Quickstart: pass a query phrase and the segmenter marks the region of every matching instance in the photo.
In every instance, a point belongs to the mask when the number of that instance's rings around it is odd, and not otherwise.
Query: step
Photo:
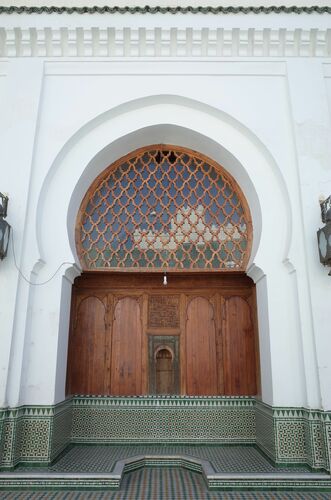
[[[247,473],[223,473],[215,470],[209,461],[186,455],[146,455],[133,456],[117,461],[112,472],[108,473],[100,473],[44,472],[40,471],[34,472],[12,472],[0,473],[0,488],[16,490],[28,489],[33,490],[57,489],[76,490],[84,489],[95,490],[119,490],[124,474],[145,467],[179,467],[202,474],[209,490],[288,490],[331,491],[331,477],[325,473],[304,472],[300,473],[296,472],[257,473],[253,472]]]

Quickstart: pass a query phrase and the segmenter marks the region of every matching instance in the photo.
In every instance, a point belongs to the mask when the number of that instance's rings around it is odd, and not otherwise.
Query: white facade
[[[8,193],[10,199],[8,221],[14,230],[8,257],[0,263],[0,318],[1,338],[0,361],[0,408],[24,405],[52,405],[65,400],[65,385],[71,284],[81,271],[74,244],[75,220],[81,200],[94,178],[112,162],[136,148],[156,143],[166,143],[189,147],[214,159],[233,175],[247,198],[253,218],[254,235],[252,255],[247,272],[257,284],[262,394],[263,402],[273,406],[331,410],[331,337],[330,333],[331,277],[319,262],[316,232],[321,225],[318,197],[331,194],[331,16],[327,14],[203,14],[60,14],[5,14],[1,15],[0,60],[0,191]],[[16,258],[19,273],[14,263],[13,242]]]

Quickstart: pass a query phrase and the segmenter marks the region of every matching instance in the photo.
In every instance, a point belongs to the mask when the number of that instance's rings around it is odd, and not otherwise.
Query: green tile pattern
[[[256,405],[256,442],[264,453],[277,463],[285,463],[290,464],[301,463],[305,463],[314,469],[323,469],[330,470],[330,447],[331,425],[331,412],[326,412],[319,410],[309,410],[302,408],[273,408],[257,400]]]
[[[167,443],[171,442],[182,443],[255,443],[255,423],[254,398],[204,397],[154,397],[132,398],[96,398],[74,397],[73,404],[72,442],[77,443],[89,442],[128,443]]]
[[[27,406],[16,408],[5,408],[0,410],[0,469],[7,470],[19,464],[42,464],[49,465],[70,443],[135,444],[175,444],[179,445],[194,444],[256,444],[271,460],[280,465],[308,464],[311,468],[330,470],[331,430],[331,412],[298,408],[273,408],[253,398],[245,397],[152,397],[115,397],[78,396],[54,406]]]
[[[259,451],[255,446],[239,446],[235,445],[227,446],[185,445],[109,445],[102,446],[97,445],[74,445],[50,467],[39,469],[45,472],[55,472],[108,473],[112,471],[116,462],[123,459],[143,455],[185,455],[209,461],[217,472],[232,473],[240,472],[245,473],[278,473],[281,469],[272,465]],[[282,467],[280,472],[309,472],[309,468],[305,465],[295,467]],[[37,471],[35,467],[27,467],[19,466],[14,470],[18,472]]]
[[[284,461],[289,459],[291,462],[302,461],[305,459],[305,448],[306,450],[304,422],[303,421],[279,420],[281,421],[276,420],[276,431],[275,438],[277,445],[277,458]]]
[[[118,491],[89,492],[69,491],[54,492],[49,491],[35,492],[2,492],[1,498],[5,500],[39,500],[43,499],[52,500],[107,500],[203,500],[262,500],[266,499],[273,500],[330,500],[330,493],[306,492],[256,492],[223,492],[209,491],[201,474],[178,468],[143,468],[126,474]]]
[[[51,443],[50,456],[50,461],[52,461],[67,447],[70,442],[71,438],[72,420],[72,404],[70,400],[69,404],[65,403],[57,406],[55,410],[52,427]]]
[[[256,426],[256,443],[261,450],[272,460],[274,461],[276,457],[275,443],[274,436],[274,424],[272,408],[258,401],[257,401],[255,406]]]
[[[0,448],[0,468],[10,468],[15,466],[20,463],[48,463],[56,457],[70,442],[71,418],[71,411],[72,402],[69,400],[54,406],[27,406],[11,409],[4,409],[2,413],[3,421]]]
[[[15,448],[16,452],[14,457],[19,457],[19,460],[26,461],[32,461],[42,462],[48,460],[49,450],[49,443],[51,427],[51,422],[49,418],[44,419],[38,418],[39,419],[24,418],[18,420],[16,425]]]
[[[15,429],[16,425],[14,420],[8,419],[3,422],[2,434],[1,455],[1,465],[8,465],[10,466],[14,464],[15,448]]]
[[[328,412],[324,417],[324,422],[323,431],[325,447],[325,461],[327,465],[327,470],[331,471],[331,412]]]

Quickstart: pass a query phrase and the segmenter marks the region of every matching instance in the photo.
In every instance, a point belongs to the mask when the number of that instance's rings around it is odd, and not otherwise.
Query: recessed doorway
[[[255,285],[244,273],[222,273],[168,274],[168,285],[164,287],[162,273],[103,273],[84,273],[74,281],[67,377],[67,394],[134,395],[153,394],[210,395],[255,395],[259,393],[259,361],[256,316]]]
[[[252,243],[252,223],[248,204],[238,184],[224,168],[213,160],[195,151],[172,145],[157,144],[133,151],[106,168],[94,181],[86,193],[77,216],[76,233],[77,252],[84,273],[74,281],[67,377],[67,393],[118,395],[123,396],[166,393],[186,395],[256,395],[259,391],[259,367],[255,291],[254,284],[245,274]]]

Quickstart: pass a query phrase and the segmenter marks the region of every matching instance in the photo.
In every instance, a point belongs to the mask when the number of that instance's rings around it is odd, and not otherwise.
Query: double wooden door
[[[162,285],[162,278],[159,274],[139,275],[134,274],[86,273],[76,280],[73,289],[67,372],[67,394],[130,395],[174,393],[192,395],[256,395],[259,391],[259,365],[254,284],[246,276],[240,273],[217,275],[169,275],[167,288]]]

